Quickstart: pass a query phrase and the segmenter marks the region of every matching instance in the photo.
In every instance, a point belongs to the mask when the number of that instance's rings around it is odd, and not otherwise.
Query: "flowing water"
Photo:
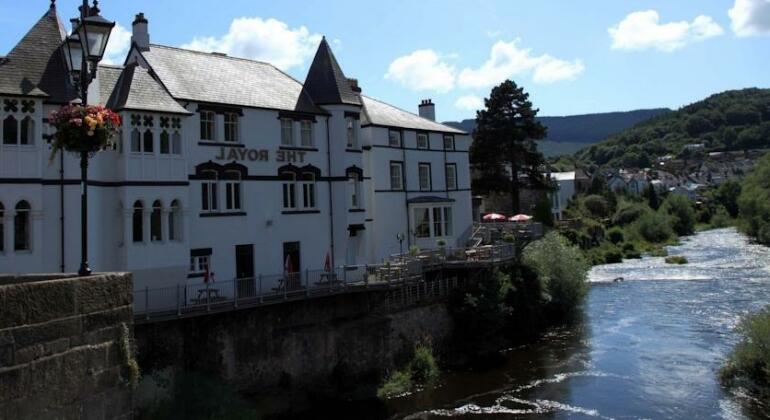
[[[705,232],[685,239],[682,245],[669,249],[669,255],[685,255],[691,263],[682,266],[666,265],[662,258],[649,258],[596,267],[590,273],[591,287],[582,318],[575,325],[552,330],[537,343],[507,351],[505,364],[489,371],[446,373],[435,388],[386,401],[383,406],[361,408],[360,418],[429,419],[454,418],[615,418],[619,419],[658,418],[694,419],[713,418],[762,418],[770,415],[770,410],[742,395],[724,390],[718,383],[717,373],[725,356],[739,338],[734,329],[742,315],[770,304],[770,249],[752,245],[732,228]],[[624,277],[624,282],[611,282],[618,277]]]

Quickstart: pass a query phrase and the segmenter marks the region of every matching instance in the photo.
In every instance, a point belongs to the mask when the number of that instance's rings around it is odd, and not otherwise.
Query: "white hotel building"
[[[132,271],[137,289],[198,282],[207,265],[218,281],[282,273],[288,255],[296,271],[323,269],[328,252],[334,266],[373,264],[412,245],[429,250],[443,240],[447,246],[464,246],[472,226],[468,149],[471,141],[469,134],[434,121],[434,105],[428,100],[419,105],[419,116],[363,95],[355,80],[346,78],[326,41],[322,40],[303,84],[268,63],[150,44],[147,21],[141,13],[133,23],[132,46],[122,67],[101,66],[89,90],[89,103],[101,103],[119,112],[123,119],[121,134],[110,147],[89,161],[89,264],[96,271]],[[61,44],[66,34],[53,5],[0,63],[0,273],[77,271],[80,260],[80,197],[78,157],[68,153],[52,156],[47,115],[77,97],[70,81]]]

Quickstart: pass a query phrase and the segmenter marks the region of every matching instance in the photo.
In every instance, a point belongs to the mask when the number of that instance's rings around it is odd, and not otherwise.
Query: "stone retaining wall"
[[[60,275],[0,276],[0,419],[130,419],[132,415],[132,389],[126,382],[127,372],[126,357],[133,353],[124,345],[132,339],[132,282],[130,273],[109,273],[83,277]]]

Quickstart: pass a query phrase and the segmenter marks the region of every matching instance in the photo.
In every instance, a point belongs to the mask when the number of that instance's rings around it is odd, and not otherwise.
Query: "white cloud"
[[[721,35],[725,32],[711,17],[702,15],[696,17],[692,22],[682,21],[666,23],[660,23],[660,17],[657,11],[653,10],[632,12],[615,26],[611,27],[608,31],[613,41],[611,49],[624,50],[638,50],[655,49],[666,52],[671,52],[684,47],[690,43]]]
[[[410,54],[399,57],[392,61],[385,76],[386,79],[393,80],[410,89],[417,91],[434,91],[442,93],[450,91],[454,88],[456,71],[453,66],[445,62],[440,54],[430,49],[415,50]]]
[[[735,0],[734,6],[728,11],[731,22],[731,26],[734,32],[739,36],[770,35],[770,0]]]
[[[290,28],[286,23],[272,18],[264,19],[257,17],[241,17],[233,20],[227,33],[220,37],[196,37],[189,43],[182,45],[182,48],[211,52],[211,51],[222,52],[232,56],[259,60],[268,62],[284,70],[301,65],[313,55],[321,39],[321,35],[312,33],[304,26]]]
[[[537,56],[532,54],[531,49],[521,48],[518,39],[510,42],[499,41],[493,45],[489,59],[477,69],[466,68],[461,71],[458,77],[458,82],[462,87],[471,88],[482,88],[491,86],[501,82],[507,78],[532,72],[534,83],[552,83],[564,80],[570,80],[575,78],[586,69],[580,60],[568,61],[559,59],[547,54]]]
[[[456,100],[454,104],[456,108],[463,110],[470,111],[474,111],[484,108],[484,103],[483,98],[473,95],[465,95],[460,97]]]
[[[117,64],[122,65],[125,59],[129,49],[131,41],[131,32],[119,24],[116,24],[110,35],[103,59],[102,63],[107,64]]]

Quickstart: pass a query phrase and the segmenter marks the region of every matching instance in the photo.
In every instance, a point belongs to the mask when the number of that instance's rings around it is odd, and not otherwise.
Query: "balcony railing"
[[[470,248],[447,248],[410,254],[394,254],[388,261],[378,264],[336,267],[332,270],[307,270],[299,272],[258,276],[250,278],[238,278],[226,281],[213,281],[195,284],[180,284],[170,287],[138,289],[134,291],[134,313],[138,321],[165,318],[189,316],[205,313],[220,312],[293,300],[299,300],[343,293],[350,293],[370,289],[386,289],[402,287],[424,281],[427,272],[444,268],[491,265],[511,260],[516,256],[514,243]]]

